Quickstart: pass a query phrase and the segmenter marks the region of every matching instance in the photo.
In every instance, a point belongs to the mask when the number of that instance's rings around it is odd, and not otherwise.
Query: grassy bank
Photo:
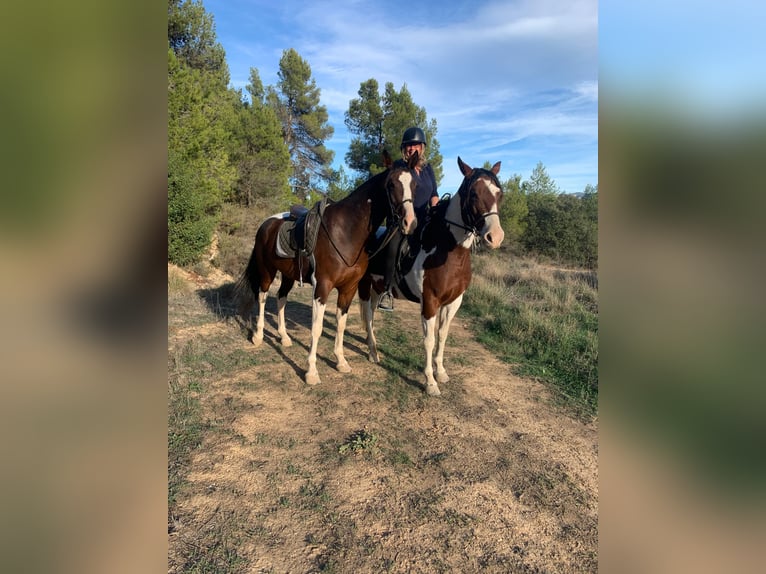
[[[482,253],[473,258],[474,276],[463,303],[465,313],[474,317],[473,322],[478,339],[506,362],[518,364],[519,373],[534,376],[549,384],[561,401],[581,416],[596,416],[598,400],[598,316],[597,275],[595,271],[558,268],[502,253]]]

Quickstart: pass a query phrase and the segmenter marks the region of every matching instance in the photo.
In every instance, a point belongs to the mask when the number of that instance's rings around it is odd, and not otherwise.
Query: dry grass
[[[466,295],[465,305],[474,316],[478,337],[508,362],[521,365],[519,372],[538,376],[556,389],[561,399],[585,416],[595,416],[597,408],[598,382],[598,309],[597,276],[595,271],[557,267],[526,258],[509,257],[501,252],[474,257],[474,275],[472,285]]]
[[[310,289],[295,289],[287,306],[288,329],[295,345],[282,349],[275,334],[274,299],[267,304],[266,341],[254,350],[235,323],[227,299],[228,285],[199,285],[200,278],[189,275],[191,294],[169,298],[169,572],[385,572],[408,573],[457,572],[535,572],[592,573],[597,568],[597,427],[569,417],[545,401],[546,388],[533,380],[521,379],[473,338],[462,310],[453,325],[445,361],[451,377],[439,399],[428,398],[421,389],[423,350],[417,306],[403,302],[377,319],[382,365],[367,362],[358,313],[350,314],[346,347],[353,374],[345,375],[332,371],[333,307],[328,308],[325,335],[318,346],[322,384],[308,388],[302,380],[310,328]]]

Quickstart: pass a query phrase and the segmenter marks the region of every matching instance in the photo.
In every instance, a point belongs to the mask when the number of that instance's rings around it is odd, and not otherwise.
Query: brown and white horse
[[[349,307],[357,289],[358,282],[367,269],[369,257],[366,247],[385,218],[398,219],[400,231],[406,235],[411,234],[417,224],[413,208],[413,201],[416,183],[412,171],[418,157],[412,158],[407,166],[393,166],[389,155],[384,152],[385,171],[372,177],[338,202],[329,204],[321,215],[313,252],[306,256],[299,253],[294,257],[281,257],[277,247],[279,230],[289,218],[289,213],[276,214],[265,220],[259,227],[248,265],[238,283],[238,291],[242,300],[240,311],[247,324],[251,322],[251,314],[256,294],[259,304],[259,313],[253,341],[257,347],[263,340],[265,305],[269,289],[279,271],[282,277],[278,295],[278,333],[284,346],[292,345],[285,327],[284,311],[288,294],[296,280],[311,281],[313,288],[311,343],[305,380],[309,385],[321,382],[315,365],[318,342],[323,330],[324,313],[330,292],[337,288],[337,328],[334,351],[339,372],[351,372],[343,352],[343,340]]]
[[[505,235],[499,220],[499,206],[504,192],[497,177],[501,163],[497,162],[490,170],[471,167],[458,158],[458,163],[464,179],[456,195],[442,200],[418,235],[420,240],[410,248],[410,264],[398,271],[391,291],[395,298],[405,298],[420,303],[425,352],[425,389],[428,394],[436,396],[441,394],[437,383],[444,383],[449,380],[443,361],[446,342],[451,322],[462,303],[463,295],[471,280],[471,248],[476,241],[482,240],[491,248],[499,248]],[[359,284],[361,317],[366,329],[370,361],[379,362],[373,322],[375,309],[382,291],[383,256],[372,259],[365,275]],[[436,376],[433,367],[433,351],[436,344]]]

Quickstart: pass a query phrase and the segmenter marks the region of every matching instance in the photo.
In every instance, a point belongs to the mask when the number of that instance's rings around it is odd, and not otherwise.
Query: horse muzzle
[[[482,238],[489,247],[493,249],[500,247],[504,238],[504,232],[498,221],[487,222],[487,224],[481,235]]]
[[[409,204],[405,204],[405,209],[404,216],[400,219],[399,226],[400,224],[400,229],[403,235],[410,235],[414,232],[417,227],[418,223],[411,203],[407,203]]]

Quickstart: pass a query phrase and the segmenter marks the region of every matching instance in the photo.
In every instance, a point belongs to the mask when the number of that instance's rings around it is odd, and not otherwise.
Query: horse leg
[[[360,299],[360,312],[362,320],[366,330],[368,349],[368,360],[376,364],[380,362],[379,356],[377,350],[377,343],[374,331],[374,313],[375,307],[372,303],[371,299],[363,300]]]
[[[338,295],[336,316],[337,322],[337,327],[334,350],[334,353],[337,360],[336,368],[340,372],[346,373],[351,372],[351,367],[345,359],[343,341],[350,305],[356,290],[355,288],[350,290],[339,291]]]
[[[424,373],[426,378],[425,384],[426,393],[431,396],[438,396],[441,394],[438,386],[433,374],[433,351],[435,343],[435,337],[437,314],[428,319],[421,315],[424,338],[424,344],[426,357]]]
[[[256,329],[253,338],[253,344],[257,347],[261,345],[263,341],[264,331],[265,311],[265,307],[268,294],[268,288],[265,290],[259,290],[258,296],[259,312],[256,324]]]
[[[257,295],[259,311],[256,323],[256,328],[254,333],[252,343],[257,347],[262,344],[264,336],[265,308],[269,290],[274,278],[273,272],[266,266],[259,262],[257,244],[247,269],[248,276],[252,287],[252,292]]]
[[[284,313],[287,300],[287,296],[291,290],[294,284],[294,280],[283,275],[278,293],[277,307],[278,311],[277,315],[278,319],[278,333],[281,338],[281,342],[282,346],[287,347],[291,346],[292,342],[286,330],[285,317],[285,313]]]
[[[457,299],[448,305],[442,307],[439,312],[439,322],[435,361],[436,367],[436,380],[440,383],[445,383],[449,381],[449,377],[443,365],[444,352],[446,347],[446,343],[451,323],[461,305],[463,295],[461,294]]]
[[[368,349],[368,360],[376,364],[380,362],[377,350],[377,343],[374,332],[374,312],[378,300],[374,301],[370,298],[374,295],[376,299],[379,299],[379,295],[372,290],[370,281],[363,278],[359,285],[358,289],[360,310],[360,316],[365,329],[366,329]]]
[[[334,353],[337,361],[336,365],[337,371],[345,373],[351,372],[351,368],[345,358],[343,350],[343,340],[348,314],[348,308],[344,311],[338,308],[336,312],[337,328],[334,349]]]
[[[318,343],[323,331],[323,323],[326,303],[322,303],[315,287],[312,303],[312,313],[311,344],[308,359],[308,369],[305,378],[306,383],[310,385],[315,385],[321,382],[316,365],[316,360]]]

